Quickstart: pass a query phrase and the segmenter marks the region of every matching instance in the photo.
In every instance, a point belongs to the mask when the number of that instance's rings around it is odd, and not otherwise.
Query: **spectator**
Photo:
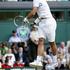
[[[22,52],[26,54],[26,57],[29,62],[33,61],[32,60],[30,51],[29,44],[28,46],[26,41],[25,43],[23,42],[22,41],[23,49],[24,51]]]
[[[28,43],[28,45],[30,52],[32,60],[31,62],[35,60],[37,56],[38,43],[37,39],[38,41],[37,37],[38,39],[38,34],[37,36],[38,33],[37,28],[35,24],[35,22],[32,26],[30,34],[30,38],[27,43]]]
[[[31,62],[35,60],[37,56],[37,47],[38,45],[34,43],[30,38],[28,41],[29,52],[30,51]]]
[[[17,53],[18,49],[17,43],[12,43],[11,47],[12,51],[12,53]]]
[[[52,66],[53,68],[57,68],[58,66],[58,64],[57,55],[55,55],[51,54],[52,62]]]
[[[65,49],[65,44],[66,43],[62,42],[61,41],[60,46],[58,49],[59,52],[63,53],[63,55],[65,55],[65,51],[66,47]]]
[[[20,42],[21,42],[21,39],[16,35],[16,31],[13,30],[12,33],[12,35],[9,39],[9,43],[12,43],[17,42],[15,43]]]
[[[29,65],[29,61],[26,55],[26,52],[25,54],[22,47],[19,47],[18,53],[16,57],[17,59],[19,56],[20,62],[21,63],[25,63],[25,65]]]
[[[51,66],[52,64],[52,59],[50,55],[48,55],[45,51],[44,56],[43,64],[44,63],[45,64],[45,68],[46,70],[50,70],[55,69]]]
[[[14,62],[15,62],[15,58],[14,54],[13,54],[11,49],[8,49],[8,51],[3,57],[3,61],[5,64],[5,60],[7,56],[9,60],[8,64],[11,66],[13,66]]]
[[[14,67],[18,67],[22,68],[26,65],[23,63],[21,63],[19,58],[18,57],[14,65],[12,66]]]
[[[5,68],[3,69],[7,68],[11,68],[11,66],[9,64],[9,59],[7,55],[5,61],[5,62],[6,63],[2,64],[2,68]]]
[[[60,60],[60,63],[58,63],[62,65],[59,65],[61,69],[62,68],[63,69],[66,65],[66,59],[65,58],[66,54],[66,50],[65,43],[63,42],[61,42],[60,47],[58,49],[58,53],[57,57],[58,55],[58,60]]]
[[[18,59],[16,57],[18,52],[18,48],[17,43],[12,43],[11,47],[12,51],[12,52],[15,56],[15,59]]]
[[[7,53],[8,49],[7,44],[5,43],[1,43],[0,49],[1,51],[1,55],[5,55]]]
[[[64,53],[58,52],[57,58],[58,62],[58,68],[63,69],[65,68],[66,64],[66,60],[63,54]]]

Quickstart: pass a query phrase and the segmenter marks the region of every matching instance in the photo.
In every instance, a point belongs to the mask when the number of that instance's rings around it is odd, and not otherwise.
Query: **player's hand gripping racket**
[[[24,18],[23,16],[16,16],[14,19],[14,24],[17,28],[17,31],[16,29],[18,37],[20,37],[22,41],[23,43],[23,41],[27,41],[28,39],[28,35],[29,37],[30,30],[29,26],[30,24],[26,22],[25,24],[24,20],[23,22]]]

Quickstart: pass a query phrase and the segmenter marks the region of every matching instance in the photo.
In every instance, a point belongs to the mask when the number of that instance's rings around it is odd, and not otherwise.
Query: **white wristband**
[[[34,22],[37,24],[41,21],[40,20],[38,17]]]
[[[26,16],[23,21],[26,23],[30,23],[29,22]]]

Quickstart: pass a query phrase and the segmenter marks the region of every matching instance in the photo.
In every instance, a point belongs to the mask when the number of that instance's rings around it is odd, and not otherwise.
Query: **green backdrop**
[[[0,20],[0,42],[2,42],[2,41],[8,41],[9,38],[11,34],[12,30],[16,29],[15,25],[13,24],[13,19],[12,19],[15,16],[15,12],[18,12],[16,13],[17,16],[19,14],[20,15],[26,16],[27,13],[31,10],[0,10],[0,18],[1,20]],[[64,20],[61,21],[60,20],[57,21],[56,40],[57,43],[60,43],[61,41],[65,41],[66,42],[67,40],[70,40],[70,18],[68,18],[68,16],[70,17],[67,12],[70,11],[69,8],[68,11],[66,9],[63,9],[63,12],[64,12]],[[55,9],[54,10],[52,9],[52,11],[62,11],[60,8],[59,10]],[[13,14],[9,12],[13,12]],[[5,12],[8,12],[5,14]],[[11,16],[13,17],[11,18]],[[4,13],[3,13],[4,12]],[[13,15],[14,15],[14,16]],[[2,19],[1,18],[2,18]],[[7,19],[6,19],[7,18]]]
[[[56,35],[56,42],[65,41],[65,42],[70,39],[70,22],[57,22],[57,26]],[[0,21],[0,41],[4,41],[8,40],[8,39],[11,34],[12,30],[16,29],[16,28],[13,23],[13,20],[7,20],[3,21]]]

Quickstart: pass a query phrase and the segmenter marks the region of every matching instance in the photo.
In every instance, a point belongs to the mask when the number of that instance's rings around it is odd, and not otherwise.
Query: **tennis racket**
[[[30,28],[30,24],[26,23],[23,22],[24,17],[20,15],[18,17],[17,15],[14,19],[14,25],[18,28],[16,29],[17,33],[17,36],[20,37],[21,41],[23,42],[28,40],[29,38]]]

